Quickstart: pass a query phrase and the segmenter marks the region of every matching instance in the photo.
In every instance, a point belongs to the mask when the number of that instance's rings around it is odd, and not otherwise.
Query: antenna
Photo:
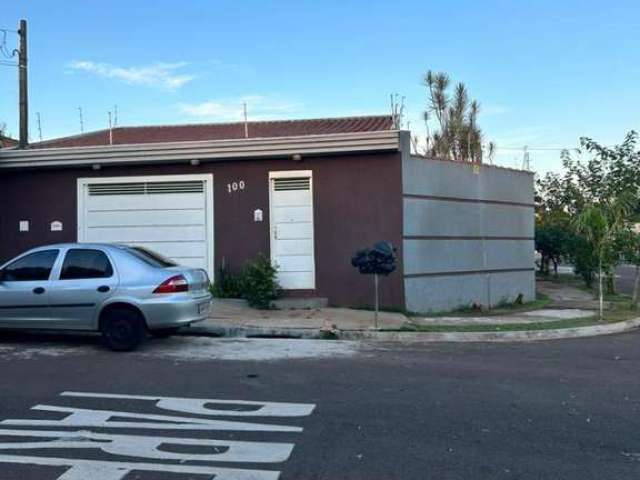
[[[78,106],[77,108],[79,113],[79,116],[80,130],[82,134],[84,132],[84,128],[83,115],[82,107]]]
[[[109,131],[109,144],[112,145],[113,145],[113,135],[112,116],[112,112],[110,111],[108,111],[108,115]]]
[[[402,128],[404,113],[406,96],[401,96],[397,93],[394,94],[390,94],[390,99],[391,113],[393,120],[393,127],[396,129],[400,129]]]
[[[118,106],[116,105],[114,105],[114,117],[113,126],[116,127],[118,126]]]
[[[40,112],[37,112],[36,115],[37,119],[37,123],[39,135],[39,140],[42,141],[42,136],[41,119]]]
[[[522,169],[526,170],[530,170],[530,156],[527,145],[525,145],[523,149]]]
[[[247,102],[243,102],[243,106],[244,126],[244,130],[245,138],[249,138],[248,125],[248,121],[247,106]]]

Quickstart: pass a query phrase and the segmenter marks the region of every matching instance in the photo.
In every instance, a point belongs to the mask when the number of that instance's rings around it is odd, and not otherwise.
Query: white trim
[[[207,273],[213,283],[215,276],[214,262],[215,244],[215,225],[213,191],[214,187],[213,178],[213,174],[188,174],[186,175],[157,175],[135,176],[97,177],[85,177],[77,179],[77,236],[78,242],[85,242],[86,222],[85,197],[87,190],[89,184],[103,184],[137,182],[172,181],[203,181],[205,188],[205,207],[206,223],[207,227],[206,231],[207,253]]]
[[[312,178],[312,170],[288,170],[284,171],[269,171],[269,179],[282,178],[286,178],[307,177]]]
[[[81,147],[16,149],[1,149],[0,154],[0,168],[57,167],[69,167],[103,165],[138,164],[154,164],[199,161],[210,161],[231,159],[284,158],[299,155],[335,154],[380,151],[399,151],[400,147],[399,131],[395,130],[386,131],[302,136],[205,141],[172,142]]]
[[[270,246],[270,256],[272,263],[274,262],[275,242],[273,225],[274,221],[273,216],[273,198],[273,180],[279,178],[309,177],[310,182],[311,208],[312,213],[311,218],[312,225],[311,234],[312,248],[311,255],[313,270],[312,280],[313,280],[311,289],[316,289],[316,283],[315,241],[315,215],[314,200],[313,177],[312,170],[288,170],[284,171],[270,171],[268,183],[269,193],[269,224]]]

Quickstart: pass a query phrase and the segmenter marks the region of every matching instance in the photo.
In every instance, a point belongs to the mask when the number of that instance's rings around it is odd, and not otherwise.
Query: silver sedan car
[[[113,244],[72,243],[52,245],[33,249],[0,266],[0,328],[23,329],[54,329],[99,331],[108,347],[114,350],[133,350],[142,342],[148,332],[156,336],[169,336],[180,327],[206,319],[210,310],[212,297],[209,291],[209,278],[204,270],[180,266],[156,253],[141,247]]]

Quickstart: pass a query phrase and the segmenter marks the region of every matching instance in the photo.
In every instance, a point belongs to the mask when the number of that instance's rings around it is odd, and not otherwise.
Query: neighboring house
[[[7,148],[14,147],[18,145],[18,141],[12,138],[0,134],[0,148]]]
[[[381,305],[417,311],[444,310],[470,304],[493,305],[522,296],[525,301],[535,297],[533,253],[533,174],[496,167],[426,159],[410,155],[409,132],[394,130],[390,115],[327,119],[148,127],[122,127],[37,143],[25,150],[0,151],[0,262],[32,246],[65,241],[127,242],[147,246],[182,263],[205,268],[213,279],[223,260],[234,271],[262,251],[278,264],[280,282],[288,295],[326,297],[331,305],[358,306],[373,304],[373,278],[361,275],[349,263],[355,251],[385,239],[398,247],[399,269],[381,282]]]

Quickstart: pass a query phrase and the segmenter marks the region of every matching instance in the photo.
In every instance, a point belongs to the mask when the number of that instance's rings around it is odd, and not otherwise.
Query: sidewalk
[[[573,321],[594,316],[594,310],[578,308],[562,308],[566,301],[590,303],[592,299],[589,294],[571,286],[544,285],[545,292],[559,308],[548,308],[497,315],[460,315],[425,317],[406,316],[400,313],[380,312],[377,330],[374,325],[374,315],[373,311],[342,308],[328,308],[281,310],[254,310],[241,300],[229,299],[216,299],[210,318],[183,330],[181,334],[231,337],[300,338],[308,339],[329,338],[394,341],[524,341],[580,337],[624,332],[640,326],[640,319],[636,319],[604,325],[591,325],[540,330],[539,323]],[[503,331],[465,331],[463,327],[487,325],[499,330],[501,325],[518,325],[519,329],[506,327]],[[421,327],[433,327],[437,330],[443,326],[447,331],[419,331]],[[539,329],[525,327],[529,324],[537,324]],[[460,331],[450,328],[460,326]]]
[[[374,312],[366,310],[359,310],[344,308],[331,308],[284,310],[257,310],[248,307],[245,301],[232,299],[216,299],[209,319],[199,323],[193,327],[218,327],[235,328],[242,327],[252,329],[256,328],[318,330],[328,325],[334,325],[341,330],[364,330],[374,328]],[[397,329],[402,327],[408,320],[406,316],[400,313],[379,312],[379,328]]]

